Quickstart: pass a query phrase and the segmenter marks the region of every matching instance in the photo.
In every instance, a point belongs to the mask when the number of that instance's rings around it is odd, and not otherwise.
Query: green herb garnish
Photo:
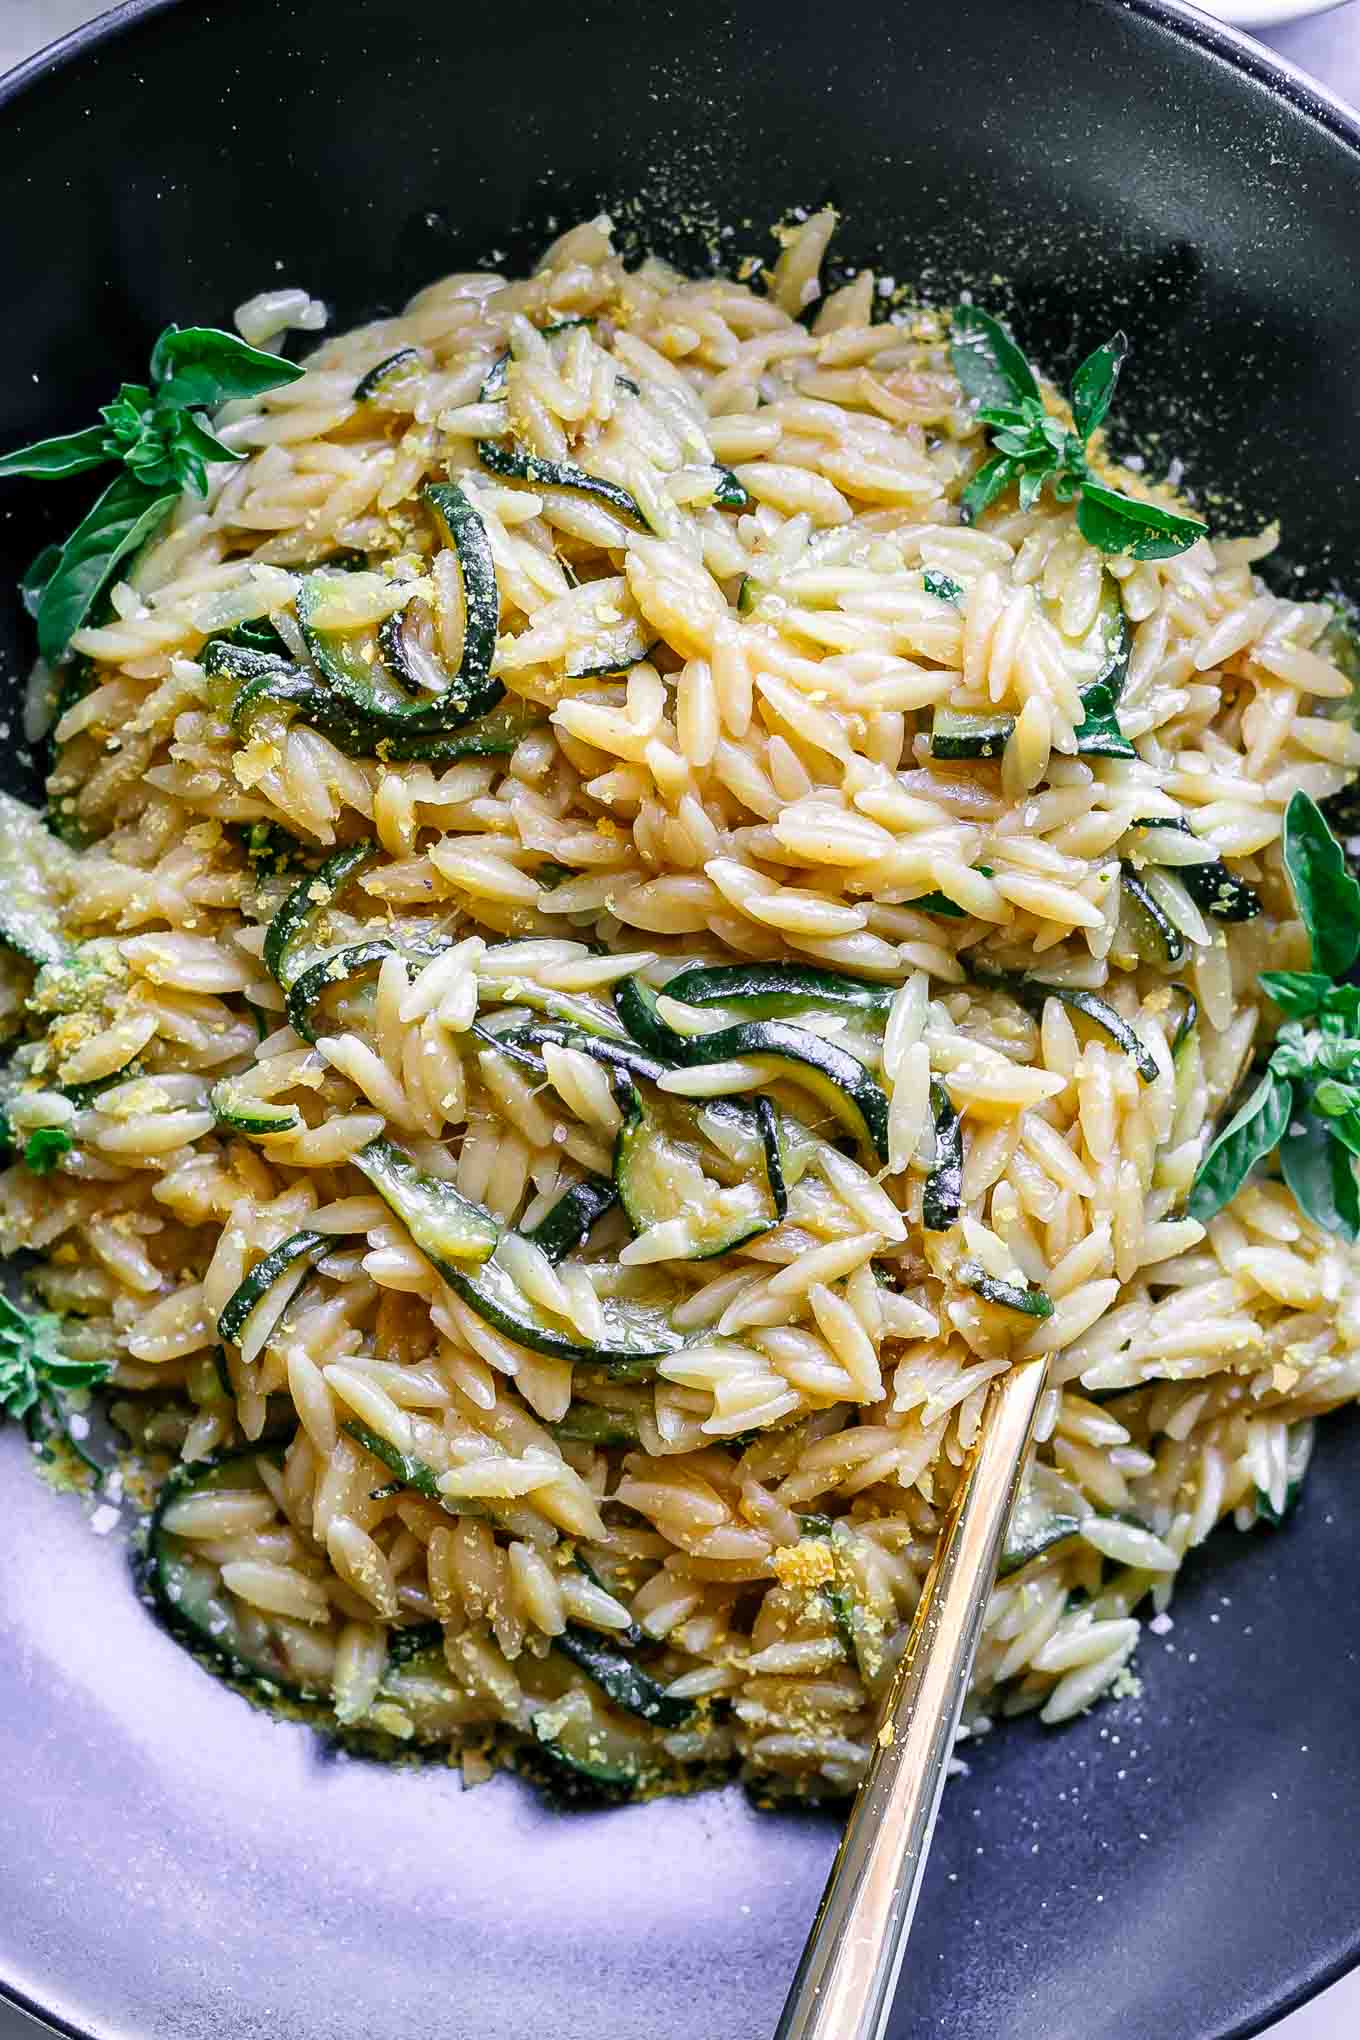
[[[105,1381],[113,1370],[110,1361],[70,1359],[60,1344],[61,1319],[53,1313],[41,1312],[29,1315],[0,1292],[0,1411],[24,1423],[30,1440],[50,1458],[52,1439],[63,1441],[98,1476],[100,1469],[71,1436],[67,1395],[69,1390],[93,1387]]]
[[[63,1155],[71,1151],[74,1146],[71,1136],[63,1129],[55,1127],[42,1127],[30,1133],[23,1149],[23,1162],[31,1172],[41,1175],[49,1172]]]
[[[205,496],[208,462],[245,459],[208,430],[203,414],[231,399],[254,396],[297,379],[304,371],[275,355],[251,347],[235,335],[212,328],[170,326],[161,333],[151,355],[148,385],[123,384],[116,398],[100,410],[101,423],[79,432],[37,442],[0,457],[0,477],[65,478],[115,462],[122,467],[65,544],[45,546],[18,584],[24,605],[36,620],[40,651],[53,664],[60,659],[119,563],[149,538],[188,487]]]
[[[978,418],[990,428],[994,454],[969,481],[961,497],[962,518],[969,524],[1010,485],[1017,485],[1021,510],[1031,509],[1048,481],[1058,502],[1077,500],[1077,524],[1083,536],[1103,554],[1128,554],[1139,560],[1168,558],[1185,551],[1208,531],[1206,524],[1118,492],[1093,477],[1086,458],[1086,446],[1107,415],[1129,342],[1121,331],[1092,352],[1077,369],[1069,392],[1076,432],[1047,413],[1035,372],[999,320],[969,303],[954,309],[950,357],[965,394],[979,405]]]
[[[964,592],[963,585],[950,576],[928,568],[923,575],[923,585],[926,593],[957,606],[960,598]]]
[[[1315,1223],[1353,1243],[1360,1238],[1360,1191],[1352,1158],[1360,1152],[1360,986],[1336,982],[1360,956],[1360,886],[1347,870],[1343,853],[1315,801],[1297,791],[1287,807],[1282,840],[1283,858],[1298,912],[1310,939],[1313,968],[1307,972],[1262,972],[1260,986],[1287,1015],[1264,1071],[1250,1095],[1213,1142],[1202,1160],[1186,1205],[1190,1215],[1203,1220],[1213,1216],[1235,1195],[1251,1168],[1278,1147],[1283,1178],[1302,1209]]]

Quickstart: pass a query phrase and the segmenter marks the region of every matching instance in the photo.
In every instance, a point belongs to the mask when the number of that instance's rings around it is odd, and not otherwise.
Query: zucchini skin
[[[634,1662],[628,1653],[584,1625],[571,1621],[554,1640],[554,1646],[596,1682],[609,1700],[624,1711],[661,1728],[679,1728],[691,1721],[696,1710],[693,1701],[669,1698],[662,1687]]]
[[[966,1261],[958,1264],[955,1273],[961,1285],[970,1289],[986,1302],[1038,1320],[1045,1320],[1053,1315],[1054,1305],[1047,1292],[1036,1286],[1028,1285],[1024,1288],[988,1275],[978,1263]]]
[[[1229,923],[1241,922],[1254,918],[1263,911],[1263,904],[1258,894],[1249,886],[1234,876],[1221,858],[1210,861],[1174,867],[1175,874],[1198,907],[1210,917]],[[1175,817],[1153,817],[1138,819],[1133,825],[1134,829],[1170,828],[1195,838],[1196,832],[1184,815]]]
[[[616,1008],[625,1027],[644,1049],[673,1067],[695,1067],[736,1058],[768,1057],[787,1068],[788,1079],[813,1089],[845,1127],[883,1163],[889,1158],[887,1096],[854,1055],[804,1030],[778,1019],[744,1021],[707,1035],[682,1036],[655,1013],[655,995],[636,976],[622,980],[615,992]]]
[[[976,981],[990,988],[1004,990],[1028,1011],[1038,1017],[1047,998],[1053,997],[1103,1030],[1127,1054],[1133,1058],[1140,1078],[1145,1083],[1155,1082],[1159,1074],[1159,1066],[1134,1029],[1109,1003],[1091,991],[1052,983],[1023,974],[987,970],[979,966],[974,966]]]
[[[1187,948],[1186,938],[1175,926],[1131,865],[1126,862],[1121,865],[1121,933],[1125,931],[1139,960],[1155,967],[1175,966],[1184,960]]]
[[[300,937],[310,929],[315,919],[328,909],[348,882],[377,858],[377,846],[370,841],[339,849],[326,858],[316,871],[303,877],[291,890],[275,914],[267,929],[262,953],[265,967],[286,993],[294,975],[287,970],[289,952]]]
[[[411,346],[404,346],[378,362],[359,379],[353,391],[354,401],[361,403],[369,402],[393,382],[404,380],[408,375],[419,371],[423,365],[419,351]]]
[[[172,1637],[197,1657],[205,1659],[235,1683],[259,1689],[265,1699],[279,1697],[301,1701],[322,1697],[313,1689],[250,1662],[230,1647],[216,1629],[194,1621],[183,1601],[171,1594],[169,1578],[170,1560],[164,1518],[171,1505],[205,1483],[209,1477],[230,1466],[254,1462],[259,1456],[277,1457],[282,1445],[263,1439],[249,1448],[232,1448],[203,1460],[176,1467],[167,1477],[156,1497],[139,1572],[158,1618]]]
[[[960,1117],[943,1083],[933,1077],[928,1091],[936,1139],[936,1159],[923,1188],[922,1223],[925,1230],[939,1232],[949,1231],[958,1221],[961,1209],[963,1155]]]
[[[525,1231],[523,1236],[538,1248],[554,1266],[585,1241],[594,1226],[618,1203],[618,1194],[613,1182],[604,1177],[592,1174],[570,1186],[535,1226]]]
[[[217,1328],[219,1338],[226,1343],[239,1344],[239,1336],[251,1314],[277,1280],[299,1260],[316,1261],[335,1244],[335,1236],[302,1229],[287,1237],[262,1257],[229,1298],[219,1317]]]
[[[796,964],[769,965],[735,964],[687,967],[664,985],[664,996],[699,1007],[714,1004],[735,1006],[754,1019],[781,1017],[813,1006],[831,1011],[848,1010],[886,1018],[896,994],[896,988],[808,966]]]
[[[647,521],[635,498],[622,486],[592,474],[574,463],[548,461],[515,442],[508,445],[490,439],[477,442],[478,458],[490,472],[505,479],[522,480],[544,487],[560,487],[595,497],[616,512],[647,528]]]
[[[622,1100],[623,1120],[616,1137],[614,1151],[614,1180],[618,1198],[636,1236],[669,1217],[693,1218],[696,1214],[662,1208],[646,1198],[646,1166],[654,1148],[672,1137],[638,1090],[631,1082]],[[788,1208],[778,1144],[778,1126],[768,1099],[760,1099],[768,1114],[759,1123],[770,1195],[769,1210],[732,1215],[726,1227],[714,1229],[685,1259],[698,1261],[716,1258],[774,1229]]]

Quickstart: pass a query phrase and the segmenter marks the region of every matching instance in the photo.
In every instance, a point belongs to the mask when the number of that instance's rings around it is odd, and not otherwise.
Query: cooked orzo
[[[1255,573],[1275,536],[1195,536],[1175,499],[1107,466],[1079,388],[1007,422],[964,364],[984,323],[884,302],[870,273],[823,294],[828,213],[789,229],[774,270],[744,283],[622,266],[602,219],[567,233],[525,280],[458,274],[423,290],[400,315],[321,343],[297,379],[219,408],[203,496],[185,491],[31,690],[31,736],[53,739],[47,827],[15,802],[4,813],[8,1142],[0,1245],[31,1250],[47,1317],[0,1328],[49,1396],[110,1363],[113,1413],[142,1452],[176,1457],[148,1533],[147,1576],[179,1634],[260,1691],[314,1698],[342,1725],[484,1757],[508,1752],[625,1791],[732,1769],[780,1789],[852,1787],[990,1383],[1021,1356],[1052,1355],[1032,1468],[987,1621],[968,1718],[1035,1709],[1059,1723],[1119,1680],[1187,1554],[1222,1520],[1278,1522],[1304,1474],[1314,1418],[1360,1391],[1360,1303],[1347,1123],[1320,1078],[1324,993],[1270,997],[1263,970],[1332,985],[1283,836],[1360,767],[1344,620],[1332,605],[1277,597]],[[1302,1047],[1253,1120],[1205,1154],[1289,1014]],[[241,308],[241,332],[270,349],[322,309],[287,291]],[[1149,520],[1118,545],[1092,521],[1104,497]],[[1302,1140],[1332,1186],[1303,1196]],[[1289,1122],[1317,1094],[1320,1136]]]

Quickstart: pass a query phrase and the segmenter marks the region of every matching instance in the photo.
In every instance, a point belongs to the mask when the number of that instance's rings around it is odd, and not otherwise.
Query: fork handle
[[[1047,1371],[1047,1360],[1024,1361],[992,1385],[972,1452],[961,1475],[882,1715],[882,1722],[774,2040],[881,2040],[906,1947],[952,1747]]]

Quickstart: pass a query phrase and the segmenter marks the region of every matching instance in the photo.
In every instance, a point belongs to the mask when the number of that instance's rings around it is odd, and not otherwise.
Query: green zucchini
[[[524,1231],[524,1235],[554,1266],[582,1244],[599,1221],[618,1202],[618,1194],[612,1181],[592,1173],[570,1186],[534,1226]]]
[[[992,971],[977,963],[972,970],[977,981],[989,987],[1005,990],[1037,1018],[1041,1016],[1044,1003],[1051,996],[1099,1028],[1119,1047],[1134,1060],[1140,1078],[1147,1083],[1155,1082],[1159,1073],[1156,1061],[1135,1030],[1108,1002],[1089,990],[1050,982],[1026,974]]]
[[[389,393],[404,381],[423,372],[423,362],[418,350],[411,346],[403,346],[377,363],[362,376],[355,386],[353,396],[356,402],[364,403]]]
[[[443,1273],[450,1267],[485,1262],[500,1237],[501,1227],[483,1208],[462,1196],[453,1185],[422,1172],[407,1153],[380,1136],[369,1143],[353,1157],[353,1162],[406,1227],[415,1245]]]
[[[234,645],[219,637],[205,645],[201,659],[208,678],[221,683],[227,697],[223,705],[234,727],[248,727],[259,710],[270,706],[293,713],[300,720],[318,729],[348,756],[380,758],[388,762],[423,761],[449,764],[467,756],[505,755],[512,752],[524,734],[544,721],[542,710],[520,698],[511,699],[449,729],[393,726],[391,718],[372,715],[283,656]]]
[[[745,1017],[760,1019],[785,1016],[809,1010],[850,1011],[886,1020],[897,988],[799,964],[688,966],[662,988],[667,997],[695,1006],[721,1005],[733,1007]]]
[[[1262,913],[1262,901],[1254,890],[1233,875],[1221,858],[1172,868],[1196,906],[1213,918],[1230,923],[1246,921]],[[1194,837],[1196,833],[1185,816],[1171,817],[1144,817],[1133,824],[1134,829],[1167,828]]]
[[[496,1035],[479,1025],[472,1030],[490,1045],[540,1072],[546,1070],[539,1050],[546,1043],[573,1048],[592,1057],[623,1077],[636,1078],[656,1083],[669,1067],[661,1060],[644,1054],[629,1041],[594,1033],[559,1022],[550,1021],[533,1024]]]
[[[316,871],[302,878],[291,890],[269,923],[262,952],[265,968],[285,992],[300,970],[328,950],[328,945],[318,939],[324,916],[350,881],[377,859],[377,846],[370,841],[344,847],[330,854]]]
[[[585,663],[568,668],[565,677],[572,681],[623,676],[655,650],[660,640],[648,638],[637,623],[627,622],[605,634],[584,653]]]
[[[1111,953],[1113,959],[1126,969],[1139,962],[1161,969],[1171,967],[1183,961],[1187,952],[1186,938],[1171,920],[1129,863],[1121,864],[1121,891],[1119,917]]]
[[[935,1160],[923,1187],[922,1222],[924,1230],[941,1232],[950,1230],[958,1221],[961,1208],[963,1156],[960,1118],[943,1083],[932,1077],[929,1094],[936,1144]]]
[[[976,1262],[965,1261],[958,1264],[954,1272],[960,1285],[971,1290],[987,1303],[1040,1320],[1045,1320],[1053,1315],[1054,1307],[1052,1300],[1042,1288],[1027,1283],[1023,1286],[992,1277]]]
[[[307,647],[329,687],[343,696],[379,737],[446,735],[494,707],[505,690],[490,674],[499,627],[499,596],[491,550],[482,520],[457,483],[426,483],[423,492],[441,538],[457,557],[463,588],[464,640],[460,666],[439,695],[413,702],[401,692],[406,673],[394,673],[385,657],[381,633],[374,625],[347,630],[326,626],[322,620],[327,591],[325,574],[311,574],[301,583],[296,600],[297,619]]]
[[[998,1570],[998,1578],[1006,1578],[1022,1569],[1044,1553],[1075,1537],[1081,1524],[1077,1517],[1043,1500],[1027,1486],[1017,1502],[1009,1524],[1002,1556]]]
[[[218,1124],[233,1132],[255,1137],[300,1131],[304,1122],[296,1108],[257,1096],[244,1089],[241,1077],[221,1079],[210,1091],[209,1103]]]
[[[490,1215],[461,1196],[453,1186],[423,1174],[400,1148],[379,1138],[360,1151],[352,1160],[410,1232],[413,1242],[466,1305],[508,1338],[550,1356],[598,1363],[614,1374],[650,1373],[653,1361],[683,1344],[683,1338],[660,1308],[608,1297],[600,1299],[605,1331],[599,1343],[587,1343],[574,1328],[544,1312],[522,1290],[494,1254],[502,1230]]]
[[[590,473],[575,463],[543,459],[515,441],[507,446],[489,439],[477,443],[478,458],[489,471],[505,479],[522,480],[538,486],[569,489],[599,500],[616,513],[647,527],[647,521],[635,498],[622,486]]]
[[[1084,718],[1075,731],[1077,755],[1131,759],[1138,755],[1117,724],[1117,708],[1128,673],[1131,637],[1115,580],[1105,572],[1098,611],[1079,648],[1101,660],[1095,678],[1080,687]],[[1001,757],[1016,722],[1011,715],[965,713],[942,707],[934,711],[930,741],[931,755],[944,760],[989,759]]]
[[[314,1009],[326,992],[361,978],[393,954],[405,957],[408,967],[428,960],[448,944],[439,938],[408,937],[404,942],[382,936],[338,948],[300,971],[286,990],[285,1001],[288,1022],[302,1039],[310,1043],[318,1037],[312,1019]]]
[[[739,479],[730,469],[718,463],[717,472],[719,479],[714,491],[713,501],[717,507],[742,511],[749,509],[751,502],[749,493]]]
[[[344,1431],[394,1475],[394,1486],[399,1489],[409,1489],[438,1504],[451,1515],[484,1518],[490,1514],[489,1508],[474,1500],[448,1499],[440,1491],[434,1469],[419,1457],[403,1452],[359,1420],[347,1419],[343,1425]]]
[[[665,1310],[628,1299],[600,1298],[605,1330],[598,1342],[587,1342],[577,1330],[544,1312],[528,1298],[493,1254],[475,1270],[465,1270],[450,1264],[438,1270],[470,1309],[511,1340],[552,1357],[597,1364],[614,1378],[642,1378],[654,1373],[654,1362],[684,1345],[684,1335],[677,1331]]]
[[[75,951],[61,931],[60,894],[75,869],[73,850],[50,832],[37,810],[12,795],[0,792],[0,944],[38,966],[70,963]]]
[[[583,1691],[575,1690],[540,1708],[533,1716],[532,1729],[543,1754],[591,1783],[636,1793],[664,1771],[664,1754],[646,1727],[621,1714],[592,1703]]]
[[[600,1687],[607,1699],[626,1713],[665,1729],[674,1729],[690,1723],[696,1710],[693,1701],[669,1698],[662,1687],[634,1662],[633,1658],[614,1641],[579,1623],[568,1622],[565,1629],[553,1639],[554,1646]]]
[[[660,1223],[679,1218],[685,1221],[690,1250],[675,1257],[698,1260],[719,1256],[773,1229],[787,1212],[787,1198],[779,1154],[777,1122],[767,1099],[758,1101],[767,1109],[763,1119],[748,1105],[719,1101],[749,1124],[750,1133],[760,1139],[766,1158],[766,1185],[762,1188],[752,1181],[728,1187],[714,1181],[704,1164],[701,1107],[660,1093],[647,1100],[635,1085],[629,1085],[623,1120],[614,1145],[614,1180],[620,1201],[636,1236]]]
[[[1000,758],[1015,727],[1015,718],[1009,715],[968,713],[937,707],[933,714],[929,745],[931,756],[946,761],[993,759]]]
[[[240,1683],[263,1686],[268,1695],[300,1699],[319,1697],[289,1664],[286,1636],[265,1617],[253,1635],[243,1625],[239,1604],[221,1582],[218,1569],[195,1551],[193,1540],[178,1538],[165,1524],[172,1505],[190,1495],[243,1487],[262,1488],[255,1462],[262,1456],[277,1456],[258,1446],[245,1450],[234,1450],[175,1469],[160,1489],[149,1527],[143,1573],[152,1601],[163,1623],[176,1639]]]
[[[1075,731],[1077,754],[1133,759],[1137,754],[1118,726],[1117,709],[1127,677],[1132,640],[1118,585],[1107,569],[1102,574],[1100,599],[1095,617],[1080,644],[1081,653],[1101,660],[1095,679],[1080,688],[1085,718]],[[1044,604],[1054,622],[1058,623],[1060,613],[1056,604]]]
[[[683,1036],[662,1021],[656,1011],[656,995],[639,977],[627,977],[616,987],[615,1000],[620,1020],[640,1046],[672,1067],[699,1067],[736,1058],[759,1058],[770,1066],[771,1079],[784,1079],[811,1093],[864,1148],[885,1162],[888,1157],[887,1096],[854,1055],[814,1034],[777,1019],[744,1021],[705,1035]]]
[[[1181,993],[1183,1005],[1169,1044],[1173,1060],[1179,1057],[1182,1049],[1194,1031],[1198,1018],[1198,1000],[1187,985],[1178,981],[1168,989]]]
[[[631,1414],[588,1402],[574,1401],[564,1416],[546,1427],[557,1441],[579,1443],[597,1447],[612,1446],[635,1446],[640,1442],[637,1426]]]
[[[613,1037],[624,1044],[612,1006],[587,994],[573,994],[542,986],[529,979],[482,976],[479,981],[479,1001],[483,1004],[499,1003],[517,1007],[523,1006],[569,1028],[591,1034]]]
[[[276,1281],[300,1260],[314,1262],[336,1246],[335,1236],[302,1229],[287,1237],[262,1257],[229,1298],[218,1319],[217,1329],[219,1338],[226,1343],[239,1344],[240,1335],[252,1313]]]

